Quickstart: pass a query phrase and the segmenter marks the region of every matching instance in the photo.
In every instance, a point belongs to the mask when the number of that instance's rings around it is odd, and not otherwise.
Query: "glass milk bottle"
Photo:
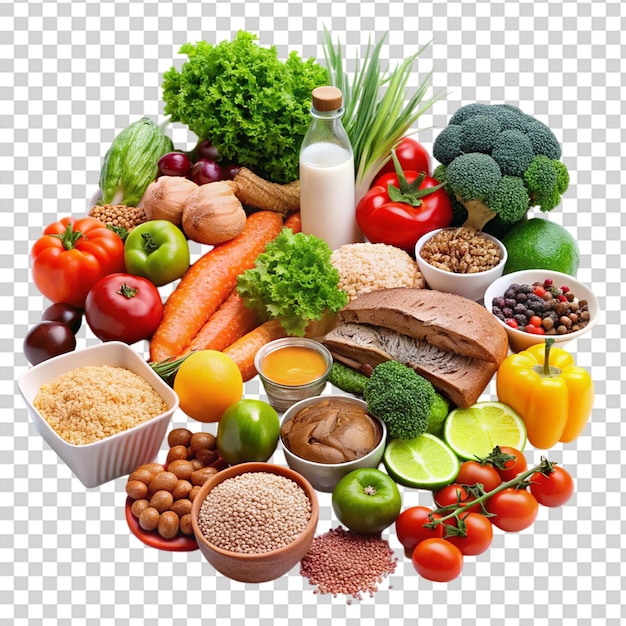
[[[353,151],[347,134],[341,122],[343,98],[341,90],[330,85],[313,89],[311,113],[313,119],[301,146],[299,166],[301,223],[303,233],[314,235],[326,241],[333,250],[345,244],[363,241],[355,219],[355,176]]]

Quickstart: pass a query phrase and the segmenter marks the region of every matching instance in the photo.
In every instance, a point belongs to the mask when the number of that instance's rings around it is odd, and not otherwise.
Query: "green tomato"
[[[186,237],[176,225],[166,220],[150,220],[132,229],[126,239],[124,246],[124,261],[127,272],[146,278],[157,286],[165,285],[181,277],[188,270],[190,263],[190,254],[189,247]]]
[[[333,509],[340,522],[353,532],[360,534],[377,534],[392,524],[400,513],[402,501],[400,492],[395,482],[385,473],[375,468],[361,468],[352,471],[339,480],[332,494],[332,503]]]
[[[242,399],[229,406],[219,419],[217,430],[217,449],[224,461],[231,465],[246,462],[266,462],[272,455],[277,447],[280,428],[280,423],[278,415],[274,408],[264,401],[252,399]]]

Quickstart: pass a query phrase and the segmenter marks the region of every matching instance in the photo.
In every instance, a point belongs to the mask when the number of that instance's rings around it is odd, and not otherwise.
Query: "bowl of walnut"
[[[429,288],[462,296],[475,301],[481,301],[487,287],[502,275],[507,258],[506,248],[499,240],[492,236],[472,228],[460,226],[438,229],[428,233],[418,240],[415,249],[416,262]]]

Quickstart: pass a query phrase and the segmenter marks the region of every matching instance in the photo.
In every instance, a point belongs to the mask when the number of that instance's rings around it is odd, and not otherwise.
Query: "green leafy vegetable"
[[[444,95],[440,93],[425,100],[426,93],[431,84],[432,71],[427,74],[422,82],[413,92],[409,92],[408,85],[416,59],[428,48],[428,43],[391,70],[381,69],[380,55],[386,37],[381,38],[373,47],[368,44],[364,60],[356,59],[356,70],[351,79],[344,69],[343,51],[338,43],[336,48],[329,33],[325,30],[324,50],[325,62],[333,85],[341,89],[344,97],[344,113],[342,121],[353,147],[355,162],[357,201],[365,194],[379,170],[390,157],[390,152],[410,130],[419,117]]]
[[[298,179],[299,154],[300,146],[310,122],[311,91],[316,87],[328,83],[327,70],[313,59],[303,60],[293,51],[284,62],[278,59],[275,45],[265,49],[257,44],[255,35],[241,30],[233,41],[224,41],[215,45],[202,41],[195,44],[185,43],[179,52],[188,56],[180,71],[173,67],[164,74],[162,87],[166,113],[173,122],[182,122],[201,139],[209,139],[223,158],[253,170],[257,174],[273,182],[285,183]]]
[[[237,290],[246,305],[265,319],[279,319],[286,332],[291,335],[303,336],[308,322],[321,320],[327,312],[335,313],[348,303],[347,293],[338,287],[339,273],[331,263],[331,250],[326,242],[312,235],[296,233],[285,227],[275,240],[268,243],[264,251],[257,259],[254,268],[247,270],[238,277]]]

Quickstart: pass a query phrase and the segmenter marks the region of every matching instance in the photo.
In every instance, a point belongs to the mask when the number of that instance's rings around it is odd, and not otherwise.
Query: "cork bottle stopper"
[[[343,98],[341,90],[332,86],[324,86],[315,88],[312,92],[312,103],[314,108],[318,111],[323,112],[327,112],[339,109],[342,106]]]

